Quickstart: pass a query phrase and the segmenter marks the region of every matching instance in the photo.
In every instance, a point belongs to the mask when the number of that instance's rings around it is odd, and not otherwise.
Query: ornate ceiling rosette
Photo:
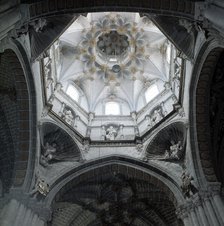
[[[150,55],[149,51],[155,51],[155,48],[150,50],[150,45],[147,40],[147,36],[144,29],[138,24],[143,22],[145,20],[139,19],[138,23],[134,21],[129,21],[128,18],[116,13],[111,13],[102,18],[91,21],[89,29],[83,28],[81,32],[81,40],[72,52],[75,56],[75,60],[81,61],[84,65],[84,72],[91,75],[95,73],[106,81],[115,75],[117,77],[121,77],[131,79],[135,79],[137,72],[143,72],[144,68],[143,63],[149,60]]]

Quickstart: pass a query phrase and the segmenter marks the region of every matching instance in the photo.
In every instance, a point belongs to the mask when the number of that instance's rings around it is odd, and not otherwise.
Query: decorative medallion
[[[108,57],[108,56],[112,58],[113,57],[119,56],[127,52],[129,45],[128,37],[126,35],[122,35],[118,33],[119,32],[113,30],[108,33],[100,35],[97,42],[97,46],[99,50],[104,56]]]

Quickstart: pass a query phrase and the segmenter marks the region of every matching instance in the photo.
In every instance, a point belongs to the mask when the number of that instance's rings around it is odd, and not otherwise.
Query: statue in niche
[[[75,118],[73,113],[71,109],[66,106],[66,108],[65,106],[61,115],[61,117],[64,121],[70,125],[73,125],[74,121]]]
[[[162,109],[160,108],[155,110],[154,111],[151,117],[151,124],[152,126],[159,122],[159,121],[163,119]]]
[[[170,150],[166,150],[164,156],[165,159],[173,159],[178,160],[180,159],[179,155],[181,151],[183,148],[182,144],[181,146],[181,141],[178,141],[176,144],[175,141],[171,140],[171,143]]]
[[[56,156],[57,147],[56,143],[52,143],[51,145],[47,142],[44,148],[44,151],[42,155],[41,156],[40,163],[41,161],[42,165],[47,166],[51,160],[53,160]]]
[[[90,126],[94,118],[94,113],[90,112],[89,115],[88,123]]]
[[[34,21],[29,24],[35,31],[35,32],[39,33],[43,32],[45,27],[46,27],[47,23],[46,19],[41,18],[39,19]]]
[[[115,139],[117,135],[117,131],[111,124],[108,129],[107,127],[106,134],[106,139],[109,140],[115,140]]]
[[[184,194],[185,198],[189,198],[193,195],[198,191],[196,187],[193,185],[192,181],[194,180],[192,176],[190,176],[190,174],[185,171],[187,170],[184,170],[181,176],[182,183],[181,187],[182,191]]]
[[[49,88],[50,86],[54,81],[51,74],[51,68],[50,64],[48,64],[44,66],[44,71],[46,78],[46,88]]]
[[[36,175],[36,182],[34,188],[30,193],[31,196],[35,196],[35,197],[39,194],[44,195],[42,196],[46,196],[49,192],[50,188],[49,190],[49,184],[42,178],[41,178],[39,174],[40,174],[39,171],[37,171],[35,177]]]
[[[123,127],[125,126],[121,125],[112,124],[108,124],[106,125],[102,125],[101,128],[101,136],[103,140],[113,140],[121,138],[123,139],[124,135],[123,137]]]

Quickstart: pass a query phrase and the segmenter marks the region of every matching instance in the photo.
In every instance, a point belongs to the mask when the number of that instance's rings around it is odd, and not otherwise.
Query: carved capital
[[[199,194],[201,198],[201,200],[205,200],[204,201],[210,200],[208,199],[212,196],[211,195],[209,191],[200,191]]]
[[[187,217],[188,217],[189,211],[189,205],[187,204],[183,205],[182,205],[178,207],[177,206],[176,214],[178,218],[183,219]]]
[[[195,194],[192,198],[193,205],[196,207],[201,206],[202,205],[201,198],[198,194]]]
[[[221,183],[217,182],[212,182],[214,183],[210,183],[209,186],[209,190],[212,196],[219,195],[221,191]]]

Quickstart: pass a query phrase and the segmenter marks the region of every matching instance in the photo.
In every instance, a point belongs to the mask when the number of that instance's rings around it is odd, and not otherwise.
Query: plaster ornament
[[[106,53],[107,55],[114,56],[120,55],[126,52],[128,48],[129,45],[128,38],[126,35],[122,35],[120,34],[116,31],[113,30],[108,33],[106,33],[102,35],[98,38],[97,46],[103,55],[104,54]]]
[[[164,85],[165,89],[169,90],[170,88],[171,90],[171,84],[168,82],[167,81]]]
[[[181,107],[178,109],[178,113],[180,117],[185,117],[185,112],[183,107]]]
[[[163,119],[162,110],[163,109],[158,109],[154,110],[154,111],[151,117],[151,125],[153,126],[161,120]]]
[[[143,150],[143,146],[144,148],[143,144],[139,143],[140,144],[136,144],[136,149],[140,154]]]
[[[72,112],[69,108],[65,107],[63,110],[62,115],[61,116],[64,121],[71,125],[73,125],[74,120],[74,116]]]
[[[115,140],[115,139],[117,135],[117,131],[111,124],[111,127],[110,125],[108,129],[107,127],[106,134],[106,139],[109,140]]]
[[[119,77],[124,77],[132,79],[132,74],[136,73],[142,69],[142,65],[146,58],[146,35],[144,29],[140,29],[135,22],[127,22],[127,20],[120,15],[116,14],[111,16],[106,16],[100,20],[91,21],[91,30],[83,29],[82,36],[82,40],[79,46],[75,48],[79,50],[74,52],[74,55],[78,55],[74,58],[78,60],[80,59],[83,63],[86,71],[91,72],[90,75],[91,77],[96,72],[100,77],[106,81],[108,80],[108,75],[112,73],[113,75],[114,73]],[[84,49],[87,51],[80,51]]]
[[[181,146],[181,141],[179,141],[176,143],[172,140],[171,141],[172,146],[171,144],[170,149],[171,150],[166,150],[164,154],[164,158],[166,159],[170,159],[179,160],[180,158],[180,156],[179,155],[183,148],[182,144]]]
[[[174,82],[175,87],[179,89],[180,87],[180,77],[176,75],[172,78],[173,84]]]
[[[187,31],[187,33],[191,33],[194,27],[194,24],[191,22],[185,19],[179,19],[179,25],[183,26]]]
[[[77,127],[77,123],[80,119],[80,116],[76,115],[74,121],[74,127]]]
[[[140,134],[139,135],[139,130],[138,126],[134,126],[134,130],[135,136],[139,136]]]
[[[35,196],[39,194],[38,193],[44,196],[48,196],[47,195],[49,192],[49,186],[48,182],[47,184],[45,180],[39,177],[38,177],[34,188],[30,193],[31,196]]]
[[[182,191],[184,194],[185,198],[189,198],[193,195],[198,191],[196,187],[193,185],[192,181],[194,180],[192,176],[184,170],[181,176],[182,183],[181,186]]]
[[[50,105],[45,105],[43,108],[41,116],[42,118],[47,116],[49,111],[51,110],[52,106],[53,105],[48,104]]]
[[[82,147],[83,148],[81,148],[84,153],[88,153],[89,152],[90,144],[89,146],[89,141],[88,140],[84,140]]]
[[[58,84],[57,82],[54,88],[54,91],[57,92],[60,90],[61,90],[62,86],[62,84],[58,82]]]
[[[49,144],[48,142],[47,142],[44,148],[44,152],[41,156],[40,161],[41,164],[46,167],[47,165],[48,167],[49,162],[54,159],[57,149],[56,150],[57,146],[56,143]]]
[[[29,25],[32,26],[37,33],[43,32],[44,27],[47,25],[47,20],[42,18],[39,19],[30,23]]]
[[[94,119],[94,113],[90,112],[89,115],[89,126],[91,124],[93,119]]]
[[[55,98],[55,94],[54,93],[52,94],[51,95],[48,101],[49,104],[52,104]]]
[[[51,67],[52,59],[50,57],[46,57],[45,59],[44,57],[44,69],[43,67],[45,77],[46,79],[46,88],[49,88],[50,86],[54,81],[54,80],[51,73],[52,71]]]
[[[149,115],[147,115],[146,114],[145,119],[147,122],[147,126],[150,127],[151,125],[151,119]]]

